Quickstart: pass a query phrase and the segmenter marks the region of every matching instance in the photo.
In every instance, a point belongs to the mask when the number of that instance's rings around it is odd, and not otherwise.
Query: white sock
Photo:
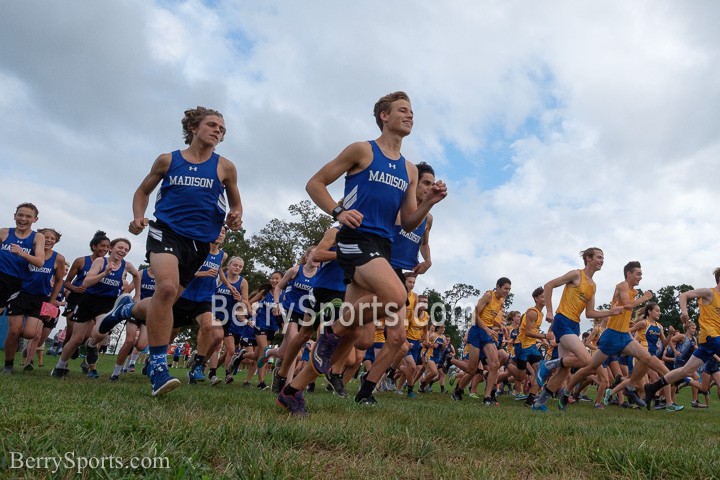
[[[117,363],[114,367],[113,374],[113,376],[119,376],[122,370],[122,365],[117,365]]]

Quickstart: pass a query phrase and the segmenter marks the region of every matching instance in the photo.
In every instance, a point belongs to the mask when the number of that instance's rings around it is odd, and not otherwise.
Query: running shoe
[[[463,393],[462,391],[456,389],[453,393],[451,398],[456,401],[462,401],[462,397]]]
[[[408,399],[412,399],[416,398],[416,393],[413,391],[409,391],[407,395]]]
[[[224,381],[226,384],[230,384],[233,383],[234,379],[232,375],[226,375]],[[248,386],[250,385],[249,382],[245,382]],[[245,387],[245,384],[244,385]]]
[[[311,351],[311,364],[318,375],[322,374],[324,375],[330,372],[331,364],[331,358],[340,341],[340,337],[332,333],[325,331],[318,338]]]
[[[558,396],[558,409],[561,411],[565,412],[566,410],[569,399],[569,396],[567,391],[565,388],[561,388],[559,393]]]
[[[152,396],[162,396],[180,386],[180,381],[176,378],[170,375],[166,363],[161,363],[148,368],[150,380],[152,387]]]
[[[593,400],[585,394],[580,394],[577,398],[579,401],[590,402]]]
[[[360,397],[356,395],[354,399],[356,403],[360,405],[372,406],[376,406],[380,403],[371,395],[366,397]]]
[[[188,373],[188,378],[189,384],[195,384],[199,382],[203,382],[207,379],[203,371],[203,367],[198,365],[191,369]]]
[[[654,410],[662,410],[666,408],[667,407],[667,403],[658,399],[656,399],[654,405]]]
[[[677,389],[677,391],[679,391],[690,384],[692,380],[690,377],[684,377],[682,381],[678,384]]]
[[[646,402],[641,399],[637,394],[638,393],[634,390],[636,389],[631,389],[626,387],[625,389],[624,387],[624,392],[628,399],[633,403],[639,407],[642,408],[647,406]]]
[[[132,308],[135,304],[133,297],[131,294],[126,293],[119,296],[115,301],[113,308],[99,321],[99,327],[101,332],[109,332],[118,324],[122,321],[130,319]]]
[[[617,374],[614,378],[610,388],[613,389],[618,385],[621,383],[623,377],[619,374]]]
[[[483,402],[483,405],[486,406],[498,406],[500,405],[498,401],[496,399],[490,398],[485,398]]]
[[[269,351],[271,347],[267,345],[264,349],[263,353],[260,357],[257,362],[257,368],[261,368],[267,363],[268,359],[266,355],[268,351]]]
[[[651,402],[654,397],[657,391],[652,385],[654,384],[646,383],[644,386],[644,400],[646,404],[646,407],[649,411],[651,403]]]
[[[684,406],[675,404],[668,404],[665,408],[666,411],[673,412],[680,411],[684,409]]]
[[[88,344],[86,342],[86,360],[89,365],[93,365],[97,363],[99,356],[98,350],[98,346],[92,346],[92,347]]]
[[[478,394],[476,393],[470,393],[468,396],[468,398],[474,399],[478,399],[480,398]]]
[[[534,411],[543,412],[543,413],[547,412],[547,406],[543,404],[533,404],[532,409]]]
[[[527,399],[528,397],[529,396],[523,393],[518,393],[513,395],[513,399],[516,401],[523,401]]]
[[[279,393],[276,399],[276,403],[288,411],[289,411],[292,416],[304,417],[308,415],[304,402],[303,391],[298,391],[293,395],[289,395],[285,393],[284,387]]]
[[[222,380],[218,377],[215,375],[210,378],[210,383],[209,381],[210,386],[216,386],[222,382]]]
[[[691,408],[702,409],[707,409],[708,407],[706,404],[698,402],[699,401],[692,401],[691,404]]]
[[[257,387],[260,390],[266,390],[270,388],[264,381],[258,384]]]
[[[605,405],[602,403],[595,403],[594,408],[597,410],[605,410]]]
[[[55,367],[51,372],[51,377],[59,378],[63,378],[69,375],[69,368],[63,368]]]
[[[406,394],[401,390],[395,390],[394,394],[398,395],[402,396]]]
[[[118,382],[119,380],[119,375],[114,375],[114,374],[110,376],[109,381],[113,383]]]
[[[280,376],[280,369],[281,368],[277,367],[273,369],[271,388],[271,392],[278,394],[284,388],[287,378]]]
[[[603,399],[603,404],[607,406],[609,403],[612,396],[612,389],[608,388],[605,391],[605,393]]]
[[[246,349],[242,348],[233,356],[230,363],[229,368],[233,375],[236,374],[246,352]]]
[[[145,358],[144,363],[144,364],[141,370],[141,374],[144,376],[147,376],[148,374],[149,360],[149,356]]]
[[[89,371],[89,367],[88,363],[84,360],[83,361],[80,365],[82,373],[85,375],[87,375]]]
[[[536,379],[537,385],[541,388],[543,387],[546,379],[549,372],[546,367],[545,365],[545,361],[544,359],[540,361],[538,371],[536,375]]]
[[[248,387],[252,387],[252,385],[249,381],[245,381],[242,386],[248,388]]]
[[[32,362],[29,363],[28,363],[23,367],[23,371],[29,372],[33,371],[34,367]]]
[[[349,397],[349,395],[343,381],[343,376],[339,374],[335,374],[331,372],[327,376],[326,374],[326,379],[331,387],[334,394],[344,399]]]
[[[99,377],[99,375],[96,369],[93,369],[89,371],[87,376],[88,376],[89,379],[98,379]]]
[[[3,370],[3,374],[9,375],[14,374],[14,368],[15,367],[7,365],[9,366],[5,366]]]

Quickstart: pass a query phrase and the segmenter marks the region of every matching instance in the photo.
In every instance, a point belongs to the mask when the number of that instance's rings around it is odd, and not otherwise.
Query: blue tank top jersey
[[[303,306],[307,304],[307,302],[303,302],[303,297],[308,297],[313,286],[314,277],[306,277],[301,264],[296,275],[288,284],[285,290],[285,296],[281,304],[284,310],[288,312],[292,311],[298,314],[304,314]]]
[[[420,245],[426,229],[427,223],[427,216],[420,225],[411,233],[405,232],[400,225],[395,225],[395,235],[393,239],[390,262],[392,267],[410,271],[418,265],[418,256]]]
[[[221,321],[229,319],[230,315],[238,301],[233,296],[229,288],[222,284],[217,286],[213,300],[213,311],[216,319]],[[243,280],[243,276],[239,276],[239,279],[231,284],[236,290],[241,291],[241,285]]]
[[[377,145],[375,141],[370,141],[373,153],[373,159],[370,165],[364,170],[345,177],[344,199],[343,204],[346,209],[354,209],[363,214],[362,224],[355,230],[375,234],[392,241],[395,231],[395,222],[405,194],[409,184],[409,179],[405,163],[405,159],[402,155],[399,160],[394,160],[385,156]]]
[[[184,159],[182,153],[178,150],[173,152],[171,164],[163,180],[157,195],[154,216],[169,226],[173,232],[191,239],[206,243],[214,242],[217,238],[224,222],[226,209],[225,189],[217,174],[219,155],[214,152],[206,162],[198,164],[191,163]]]
[[[646,339],[648,346],[648,350],[651,355],[656,355],[658,348],[658,343],[660,339],[660,325],[650,325],[646,331]]]
[[[46,260],[42,267],[37,267],[29,263],[23,278],[22,287],[22,291],[27,294],[36,295],[49,296],[52,291],[52,280],[56,272],[55,263],[57,256],[57,252],[53,252],[50,258]]]
[[[24,239],[19,239],[15,233],[15,228],[10,228],[6,239],[0,245],[0,273],[19,279],[23,278],[29,262],[14,253],[10,252],[10,245],[15,244],[19,245],[22,250],[31,255],[35,254],[33,242],[34,243],[36,232],[32,230],[28,237]]]
[[[83,266],[77,273],[75,278],[72,283],[72,285],[79,287],[81,286],[91,267],[93,262],[92,257],[89,255],[84,257],[84,262]]]
[[[338,261],[332,260],[333,261],[323,262],[318,269],[314,277],[313,288],[321,288],[338,291],[346,291],[347,286],[344,282],[344,272],[337,262]],[[329,250],[335,251],[336,247],[332,246]]]
[[[269,291],[265,296],[265,297],[258,301],[258,307],[255,313],[255,325],[258,329],[275,331],[279,328],[280,318],[272,314],[272,309],[275,302],[272,291]]]
[[[149,275],[148,269],[142,269],[141,284],[140,298],[142,299],[151,297],[154,295],[156,286],[155,282],[155,278]]]
[[[123,285],[123,280],[125,273],[126,262],[122,259],[121,264],[119,269],[111,273],[106,277],[102,278],[98,283],[87,288],[85,293],[90,295],[99,296],[118,297],[121,293]],[[107,258],[103,258],[103,272],[107,267],[108,262]]]
[[[219,272],[213,277],[194,277],[183,292],[181,297],[195,302],[212,302],[217,285],[221,264],[224,254],[221,248],[217,254],[209,253],[202,265],[197,272],[203,272],[215,269]]]

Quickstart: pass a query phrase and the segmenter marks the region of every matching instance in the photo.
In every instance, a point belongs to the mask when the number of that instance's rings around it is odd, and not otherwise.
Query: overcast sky
[[[526,309],[534,288],[582,264],[577,252],[593,245],[605,250],[606,266],[596,275],[598,304],[607,303],[627,261],[640,260],[645,275],[640,288],[655,290],[669,284],[713,285],[712,270],[720,265],[718,221],[718,165],[720,157],[720,4],[712,1],[557,2],[477,1],[158,2],[126,1],[5,2],[0,17],[0,105],[3,185],[0,191],[0,224],[11,225],[16,204],[30,200],[40,208],[38,227],[51,226],[64,233],[57,249],[70,260],[89,253],[88,242],[97,228],[107,231],[110,237],[128,236],[132,194],[158,154],[182,147],[181,120],[185,108],[203,105],[222,111],[229,132],[217,151],[237,164],[247,232],[255,233],[274,217],[288,217],[287,205],[308,198],[303,187],[310,176],[350,142],[378,137],[371,109],[377,99],[390,91],[404,90],[412,97],[416,126],[402,146],[406,159],[431,163],[448,186],[449,196],[433,210],[435,221],[431,239],[433,267],[417,284],[443,291],[460,282],[489,290],[500,276],[512,278],[516,309]],[[138,265],[143,260],[144,234],[135,241],[129,259]]]

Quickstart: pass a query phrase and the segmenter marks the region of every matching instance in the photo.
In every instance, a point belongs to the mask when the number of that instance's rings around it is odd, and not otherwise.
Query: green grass
[[[139,373],[123,375],[117,384],[108,383],[113,356],[100,361],[101,379],[92,381],[79,374],[79,361],[73,361],[71,377],[60,381],[48,375],[56,359],[48,357],[44,368],[0,378],[0,478],[322,478],[345,479],[398,478],[453,479],[498,478],[631,478],[635,479],[688,478],[717,478],[720,474],[717,445],[720,441],[719,405],[716,399],[710,410],[660,411],[631,411],[614,408],[599,413],[588,403],[573,405],[565,415],[553,408],[546,414],[534,413],[508,397],[501,397],[499,408],[484,407],[477,401],[453,402],[448,394],[431,393],[412,400],[389,394],[379,394],[380,407],[361,407],[322,391],[305,395],[311,414],[307,419],[291,418],[276,405],[270,392],[244,388],[237,382],[229,386],[186,385],[185,369],[170,371],[183,376],[183,386],[163,399],[151,398],[149,384]],[[127,462],[130,457],[167,457],[169,469],[88,469],[82,470],[10,469],[11,452],[20,452],[26,457],[62,457],[69,451],[77,457],[118,457]],[[689,406],[688,388],[680,395],[680,402]]]

